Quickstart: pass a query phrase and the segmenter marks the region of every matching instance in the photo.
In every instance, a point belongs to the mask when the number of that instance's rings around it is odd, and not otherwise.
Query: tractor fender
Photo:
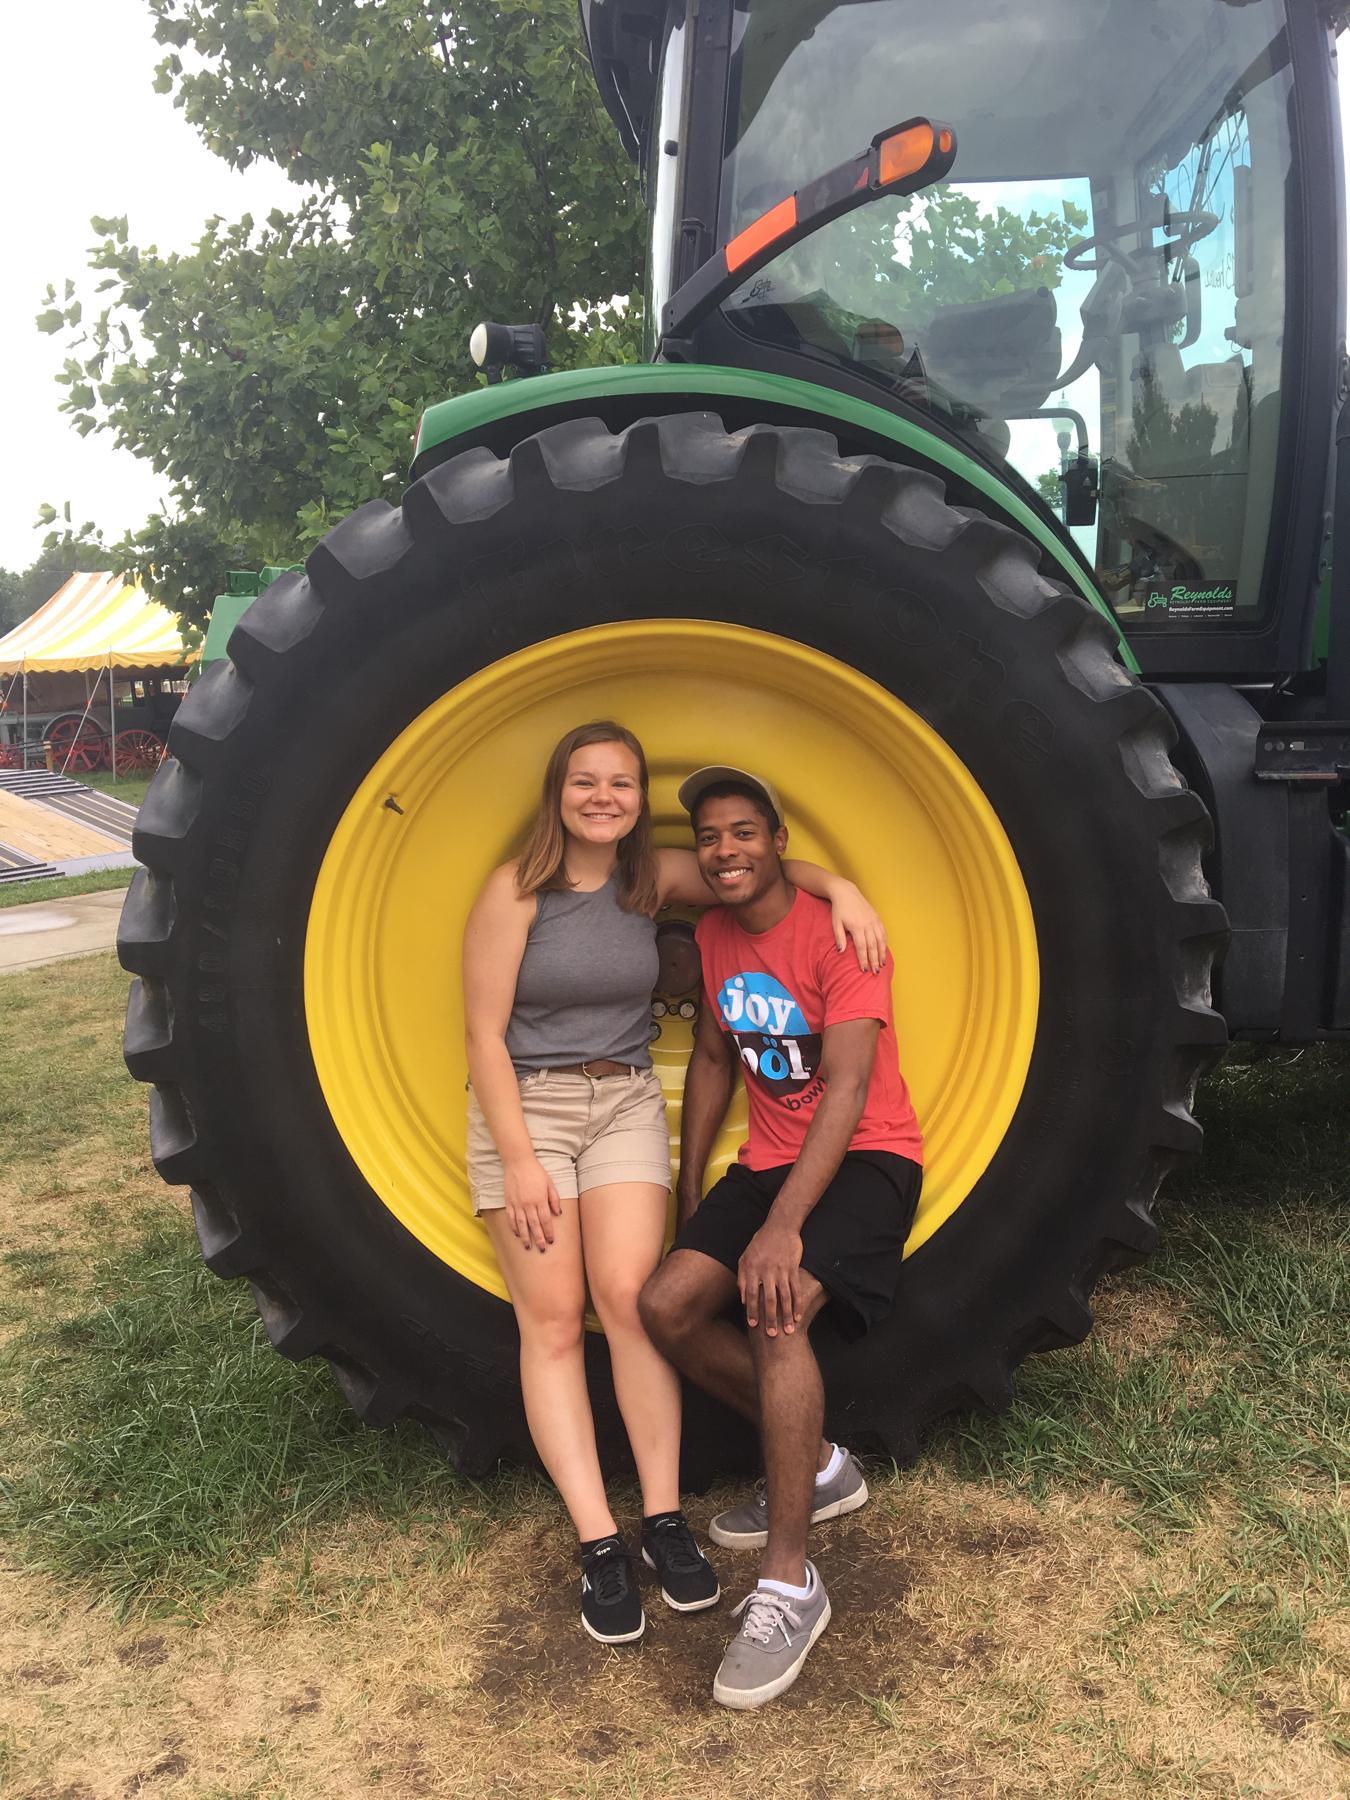
[[[599,418],[616,434],[649,416],[715,411],[730,431],[768,424],[828,431],[844,455],[871,455],[937,476],[953,504],[972,507],[1019,532],[1036,546],[1043,576],[1068,585],[1108,623],[1117,659],[1136,676],[1140,670],[1112,609],[1064,531],[1012,489],[998,474],[923,422],[835,388],[766,371],[707,364],[678,363],[604,366],[500,382],[429,406],[419,423],[410,475],[415,482],[438,465],[477,447],[504,459],[520,443],[547,428],[585,418]]]

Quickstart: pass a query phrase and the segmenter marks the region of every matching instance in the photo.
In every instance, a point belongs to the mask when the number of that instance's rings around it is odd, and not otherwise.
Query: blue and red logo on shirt
[[[764,933],[746,933],[725,907],[709,907],[695,928],[703,962],[706,1024],[720,1028],[733,1041],[744,1072],[750,1130],[739,1159],[756,1170],[780,1166],[795,1160],[825,1089],[825,1039],[829,1026],[874,1019],[881,1026],[863,1113],[849,1147],[886,1150],[921,1161],[923,1144],[898,1064],[890,998],[891,960],[877,976],[859,969],[854,955],[841,955],[836,948],[828,905],[798,890],[786,918]]]
[[[822,1053],[822,1033],[812,1031],[795,997],[770,975],[759,971],[741,971],[726,980],[717,993],[721,1021],[733,1039],[744,1067],[770,1097],[779,1099],[798,1094],[816,1080]]]

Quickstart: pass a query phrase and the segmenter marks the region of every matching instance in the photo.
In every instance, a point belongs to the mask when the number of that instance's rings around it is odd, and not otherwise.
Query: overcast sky
[[[0,566],[24,569],[40,550],[42,533],[31,529],[39,504],[70,502],[75,521],[93,518],[110,538],[143,521],[161,499],[159,482],[147,465],[113,447],[105,433],[80,439],[57,409],[62,394],[52,379],[64,356],[63,339],[40,336],[33,324],[47,284],[72,276],[86,295],[85,262],[90,215],[129,215],[131,241],[165,250],[189,248],[213,212],[230,218],[292,205],[297,191],[277,170],[259,165],[238,174],[205,150],[166,96],[155,95],[150,84],[158,56],[145,0],[60,0],[60,4],[14,8],[7,14],[0,72],[0,127],[4,141],[6,264],[0,288],[0,347],[3,351],[5,415],[0,451]],[[1350,141],[1346,74],[1350,55],[1342,55],[1342,114]]]
[[[92,518],[112,537],[144,520],[160,501],[160,483],[147,464],[113,447],[106,433],[81,439],[57,409],[62,395],[53,378],[65,355],[63,337],[43,337],[33,325],[48,283],[74,278],[89,307],[85,265],[90,215],[129,215],[131,242],[184,251],[199,237],[205,218],[291,207],[299,191],[269,164],[237,173],[205,149],[167,97],[152,92],[153,71],[163,51],[154,43],[146,0],[60,0],[59,4],[17,7],[7,13],[0,69],[0,129],[4,134],[6,264],[0,287],[0,344],[3,348],[5,416],[0,452],[0,566],[23,569],[39,554],[43,532],[31,529],[40,503],[70,503],[75,521]]]

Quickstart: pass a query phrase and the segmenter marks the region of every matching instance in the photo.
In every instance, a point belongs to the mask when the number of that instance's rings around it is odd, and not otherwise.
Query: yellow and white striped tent
[[[0,639],[0,674],[111,671],[150,671],[183,664],[187,657],[174,615],[147,596],[138,584],[128,584],[112,573],[92,572],[75,574],[35,613]]]

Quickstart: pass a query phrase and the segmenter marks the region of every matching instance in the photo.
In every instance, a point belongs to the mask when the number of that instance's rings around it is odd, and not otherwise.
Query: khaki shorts
[[[668,1189],[670,1182],[670,1141],[663,1093],[658,1076],[650,1068],[623,1075],[595,1077],[545,1070],[518,1077],[525,1123],[540,1162],[554,1182],[560,1198],[573,1199],[592,1188],[611,1183],[651,1183]],[[475,1214],[505,1206],[503,1165],[475,1095],[469,1091],[467,1167]]]

